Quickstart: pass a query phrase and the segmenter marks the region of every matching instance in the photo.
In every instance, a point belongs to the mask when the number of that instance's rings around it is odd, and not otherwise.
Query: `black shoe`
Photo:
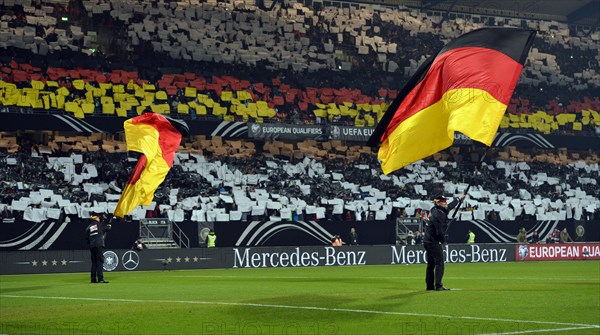
[[[100,280],[102,281],[98,281],[98,283],[106,284],[110,282],[108,281]]]
[[[438,287],[434,290],[439,291],[445,291],[450,290],[450,289],[443,286],[439,287]]]
[[[94,283],[97,283],[97,281],[91,281],[92,285]]]
[[[427,291],[432,291],[436,289],[434,288],[428,288],[430,287],[426,288]]]

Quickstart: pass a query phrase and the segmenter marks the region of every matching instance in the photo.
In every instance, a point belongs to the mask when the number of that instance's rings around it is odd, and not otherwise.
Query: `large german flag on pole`
[[[179,146],[182,138],[182,134],[187,134],[188,130],[187,125],[183,121],[171,119],[159,114],[151,113],[146,113],[125,121],[124,126],[128,151],[134,151],[142,154],[139,159],[122,194],[114,212],[114,216],[123,217],[128,214],[139,205],[147,206],[152,202],[156,188],[162,183],[173,164],[176,150]]]
[[[483,28],[465,34],[450,42],[422,65],[399,93],[382,118],[369,140],[368,144],[374,146],[381,142],[378,156],[381,162],[383,172],[387,174],[453,145],[454,131],[458,131],[472,139],[490,146],[496,133],[520,75],[535,35],[535,31],[512,28]]]

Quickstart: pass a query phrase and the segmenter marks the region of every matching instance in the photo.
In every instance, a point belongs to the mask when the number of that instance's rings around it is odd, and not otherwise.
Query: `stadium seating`
[[[193,73],[165,74],[155,83],[139,78],[137,72],[114,70],[108,73],[93,70],[49,68],[45,71],[27,64],[19,64],[12,61],[0,69],[6,76],[6,81],[0,81],[0,101],[2,105],[45,110],[62,110],[82,119],[87,114],[116,115],[122,117],[137,115],[148,109],[158,113],[169,113],[183,117],[208,115],[226,120],[261,121],[277,117],[277,122],[287,122],[288,111],[297,110],[304,114],[303,123],[314,123],[316,118],[332,121],[349,120],[349,125],[362,126],[373,126],[397,94],[395,90],[380,89],[376,98],[361,94],[360,90],[317,88],[310,87],[302,90],[283,83],[276,77],[269,83],[255,83],[230,76],[212,76],[206,78]],[[579,131],[600,126],[600,100],[585,97],[582,102],[571,101],[565,108],[552,101],[547,104],[548,112],[529,105],[529,100],[513,98],[500,127],[514,129],[531,129],[544,133],[561,130]],[[277,113],[275,108],[281,109],[283,113]]]
[[[2,25],[0,31],[0,48],[10,48],[27,49],[35,54],[46,55],[64,50],[72,50],[84,53],[92,53],[89,49],[96,41],[96,31],[83,31],[81,26],[71,25],[66,29],[58,28],[58,22],[66,13],[65,12],[69,5],[69,1],[63,0],[47,0],[34,2],[30,0],[14,1],[3,1],[3,8],[12,10],[11,16],[8,12],[2,16]]]
[[[218,213],[219,220],[286,219],[293,213],[302,217],[323,220],[347,217],[350,212],[352,219],[364,220],[370,217],[377,220],[390,219],[397,208],[409,216],[431,208],[431,195],[439,193],[453,195],[464,191],[468,182],[473,182],[466,208],[459,213],[461,219],[484,219],[491,215],[502,220],[530,219],[545,220],[578,219],[599,211],[598,202],[599,157],[597,152],[525,151],[510,147],[491,153],[478,174],[468,172],[472,166],[466,159],[471,153],[480,154],[476,149],[454,147],[436,155],[426,161],[420,161],[390,176],[385,176],[373,168],[376,164],[376,155],[370,148],[344,145],[338,141],[321,142],[309,141],[292,144],[278,141],[265,142],[258,147],[252,142],[224,140],[218,137],[210,139],[199,137],[183,144],[177,154],[173,170],[156,194],[155,200],[161,209],[167,208],[173,220],[215,221]],[[16,215],[30,221],[43,221],[63,213],[85,217],[91,210],[112,213],[132,163],[124,153],[126,147],[123,142],[100,135],[70,137],[56,136],[43,145],[21,142],[15,137],[5,133],[0,139],[0,154],[7,163],[3,169],[4,180],[0,206],[7,205]],[[134,219],[143,218],[155,205],[145,208],[140,207],[132,213]]]
[[[172,3],[140,1],[125,2],[105,1],[82,1],[88,15],[77,16],[82,26],[95,27],[98,20],[110,20],[108,27],[119,27],[110,32],[124,51],[137,53],[140,59],[150,52],[167,55],[172,60],[197,61],[244,65],[252,68],[265,63],[265,70],[298,73],[336,71],[343,80],[328,78],[338,84],[322,86],[340,89],[339,83],[343,82],[372,96],[381,87],[370,87],[368,81],[378,77],[381,84],[397,90],[398,77],[404,79],[413,74],[426,57],[439,49],[444,42],[465,32],[485,25],[510,26],[524,26],[538,30],[538,38],[531,52],[517,95],[523,93],[531,99],[535,88],[541,96],[550,95],[543,103],[563,94],[564,88],[584,92],[593,91],[600,83],[597,53],[600,36],[599,31],[587,31],[556,22],[465,15],[455,20],[445,20],[440,16],[402,7],[391,8],[367,5],[347,8],[327,7],[316,10],[300,3],[293,3],[273,11],[263,11],[248,3],[231,1],[183,2]],[[94,40],[96,33],[71,24],[64,32],[56,28],[59,23],[55,14],[47,29],[37,37],[44,40],[57,29],[62,37],[50,51],[76,50],[89,54],[101,41]],[[24,44],[12,43],[13,39],[19,40],[23,35],[6,23],[2,31],[7,47],[25,48]],[[35,7],[28,1],[22,6],[6,1],[3,6],[14,11],[53,13],[42,6]],[[30,31],[40,25],[34,20],[18,23]],[[385,73],[398,74],[393,80],[385,79]],[[72,41],[83,39],[84,43],[77,44]],[[7,16],[6,20],[19,18]],[[373,72],[372,78],[365,80]]]
[[[182,118],[214,118],[230,121],[320,123],[332,123],[372,128],[403,85],[425,59],[452,38],[482,26],[518,26],[538,30],[538,35],[501,127],[510,131],[532,131],[546,134],[591,132],[600,130],[599,67],[600,32],[595,28],[570,26],[564,23],[467,14],[450,21],[442,14],[407,7],[363,4],[340,9],[333,4],[313,7],[300,3],[284,3],[271,11],[259,10],[252,2],[206,0],[165,1],[59,0],[23,1],[3,0],[0,27],[0,110],[4,112],[59,112],[82,118],[90,116],[131,117],[147,110]],[[159,205],[169,209],[173,220],[197,220],[267,218],[288,218],[293,211],[314,219],[344,218],[349,211],[357,218],[389,219],[400,208],[408,216],[428,209],[433,192],[456,194],[464,188],[465,170],[457,170],[455,164],[470,153],[455,147],[388,177],[374,170],[377,160],[371,149],[338,142],[307,141],[293,144],[276,141],[259,143],[197,137],[182,144],[174,170],[188,172],[183,179],[172,173],[157,194]],[[105,136],[77,137],[51,136],[51,140],[33,147],[10,133],[0,136],[0,158],[7,160],[3,168],[4,191],[0,202],[30,221],[41,221],[64,213],[85,217],[92,207],[111,212],[129,167],[123,142]],[[597,210],[598,153],[532,152],[509,148],[493,153],[485,165],[485,178],[467,176],[478,185],[467,210],[461,212],[461,218],[484,218],[493,213],[497,218],[511,220],[532,217],[542,220],[580,218]],[[146,210],[138,209],[133,216],[143,217]],[[441,183],[430,182],[441,174]],[[179,201],[185,210],[173,208]]]

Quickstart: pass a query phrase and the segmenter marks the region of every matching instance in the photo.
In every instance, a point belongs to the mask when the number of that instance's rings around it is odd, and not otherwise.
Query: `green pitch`
[[[444,284],[454,290],[445,292],[424,291],[424,265],[255,269],[235,269],[105,273],[109,284],[90,284],[88,273],[39,275],[0,275],[0,334],[229,334],[457,334],[600,334],[600,261],[579,261],[571,262],[447,264]]]

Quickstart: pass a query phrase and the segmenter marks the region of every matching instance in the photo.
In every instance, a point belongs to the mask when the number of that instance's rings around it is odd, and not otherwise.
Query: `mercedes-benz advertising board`
[[[266,268],[289,267],[338,266],[390,265],[403,264],[426,264],[424,250],[421,246],[380,245],[378,246],[345,246],[341,247],[321,246],[273,247],[195,248],[146,250],[140,251],[106,249],[105,254],[105,271],[173,270],[221,268]],[[90,270],[89,253],[84,250],[64,251],[9,251],[0,253],[0,274],[39,273],[83,272]],[[515,261],[515,244],[451,244],[443,247],[447,263],[502,262]],[[599,244],[595,244],[597,249]]]

